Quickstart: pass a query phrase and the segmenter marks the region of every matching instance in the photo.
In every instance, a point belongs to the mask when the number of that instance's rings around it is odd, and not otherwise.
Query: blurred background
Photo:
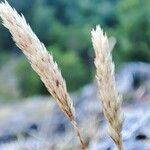
[[[67,83],[69,91],[73,91],[77,90],[84,85],[92,81],[94,77],[94,70],[95,70],[93,62],[94,54],[91,42],[90,30],[98,24],[102,26],[109,36],[113,36],[116,38],[117,42],[113,52],[114,59],[117,69],[123,63],[131,61],[135,61],[150,62],[150,10],[150,1],[131,0],[122,1],[114,0],[92,0],[94,1],[86,0],[82,1],[78,0],[74,1],[75,0],[33,0],[35,1],[28,0],[24,1],[16,0],[9,0],[10,4],[15,7],[18,12],[23,13],[28,22],[41,41],[44,42],[49,52],[53,54],[54,58],[57,62]],[[0,24],[0,68],[10,69],[10,67],[13,67],[13,75],[11,75],[7,78],[17,78],[16,83],[12,83],[14,88],[8,93],[4,86],[7,86],[7,80],[3,81],[5,84],[0,84],[0,95],[9,98],[16,98],[17,96],[26,97],[39,94],[48,94],[45,88],[36,74],[32,70],[29,64],[19,49],[15,45],[11,38],[10,33]],[[9,84],[8,88],[10,88]]]
[[[79,122],[83,122],[87,123],[87,120],[82,121],[83,116],[89,112],[89,116],[94,112],[95,116],[99,116],[101,111],[97,105],[97,97],[94,98],[96,91],[96,86],[94,82],[95,70],[93,61],[94,59],[94,52],[92,47],[90,30],[99,24],[109,36],[115,37],[117,42],[113,51],[113,59],[115,63],[117,75],[116,76],[119,89],[123,94],[126,102],[130,101],[130,103],[139,99],[138,103],[142,101],[142,105],[146,101],[150,100],[150,27],[150,0],[63,0],[7,0],[19,13],[23,13],[28,23],[39,38],[46,46],[49,52],[53,55],[61,70],[63,76],[66,80],[68,89],[72,96],[75,102],[75,106],[80,113],[78,114]],[[7,142],[18,138],[18,132],[21,133],[25,130],[32,129],[37,131],[39,126],[42,126],[39,122],[47,112],[52,113],[54,109],[53,102],[49,100],[49,94],[37,75],[31,68],[27,60],[20,50],[15,45],[8,30],[3,27],[1,22],[0,27],[0,87],[1,119],[4,123],[0,125],[1,131],[5,126],[6,133],[0,132],[0,143]],[[66,135],[70,134],[70,130],[66,132],[66,124],[66,119],[62,122],[58,120],[64,120],[58,116],[63,114],[61,114],[58,109],[54,114],[55,114],[56,121],[53,116],[46,119],[49,124],[53,123],[53,129],[57,123],[60,136],[60,132]],[[14,126],[18,125],[20,121],[30,127],[21,127],[14,133],[11,132],[15,130],[14,128],[8,133],[8,122],[14,123]],[[98,128],[95,127],[95,132],[89,133],[90,137],[85,133],[87,143],[91,143],[91,138],[97,132]],[[35,110],[37,116],[30,114],[34,108]],[[57,136],[56,129],[52,130]],[[104,120],[97,120],[98,124]],[[59,149],[58,147],[54,147],[54,149]],[[17,114],[13,112],[17,110]],[[12,117],[12,113],[16,115]],[[30,115],[30,119],[26,116]],[[44,133],[43,129],[40,133]],[[49,135],[53,135],[51,131]],[[87,108],[84,107],[86,103]],[[90,148],[95,150],[97,148]],[[49,121],[53,118],[53,121]],[[91,104],[89,108],[88,105]]]

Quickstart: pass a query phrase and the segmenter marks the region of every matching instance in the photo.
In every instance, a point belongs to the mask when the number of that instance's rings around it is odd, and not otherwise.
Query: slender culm
[[[92,35],[92,41],[95,52],[95,59],[96,73],[96,77],[98,85],[99,92],[100,98],[102,104],[103,110],[103,112],[107,120],[108,124],[108,131],[110,136],[113,140],[117,146],[118,150],[122,150],[122,140],[121,133],[123,118],[121,112],[121,108],[122,98],[120,94],[118,92],[116,88],[115,78],[114,71],[114,63],[112,62],[112,58],[111,51],[112,47],[108,39],[106,33],[105,35],[100,27],[101,26],[97,26],[95,30],[93,29],[91,33]]]
[[[23,15],[19,15],[16,10],[11,7],[8,3],[7,1],[0,3],[0,15],[3,21],[3,25],[9,30],[16,44],[22,51],[25,55],[29,61],[33,69],[39,76],[51,95],[53,96],[60,108],[68,118],[73,126],[76,132],[81,144],[83,150],[85,150],[86,149],[77,126],[75,118],[75,113],[72,101],[67,91],[66,84],[56,63],[53,59],[52,55],[48,53],[43,43],[41,43],[37,36],[34,33],[31,28],[27,23]]]

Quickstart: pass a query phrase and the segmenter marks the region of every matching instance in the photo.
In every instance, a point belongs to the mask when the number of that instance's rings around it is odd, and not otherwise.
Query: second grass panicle
[[[111,51],[113,47],[112,46],[112,42],[110,41],[109,40],[106,34],[105,35],[100,27],[101,26],[97,26],[95,30],[93,29],[91,33],[92,35],[92,41],[95,52],[96,57],[95,58],[96,73],[96,77],[98,85],[100,98],[102,103],[103,111],[108,123],[108,130],[109,134],[116,144],[118,149],[118,150],[122,150],[122,141],[121,132],[123,119],[122,115],[121,110],[122,97],[121,96],[118,92],[116,87],[114,71],[114,63],[112,62],[112,58]]]

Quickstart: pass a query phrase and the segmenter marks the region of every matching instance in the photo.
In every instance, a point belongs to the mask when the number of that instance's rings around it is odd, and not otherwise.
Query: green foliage
[[[149,21],[150,15],[149,11],[150,9],[150,1],[147,0],[143,1],[137,0],[129,1],[131,0],[128,0],[124,1],[120,1],[117,6],[117,11],[118,17],[117,15],[118,20],[118,24],[116,28],[115,32],[118,42],[116,54],[119,50],[121,54],[120,56],[122,60],[127,61],[139,61],[150,62],[150,19]]]
[[[5,64],[10,57],[7,53],[1,52],[0,55],[0,68]]]
[[[19,82],[19,86],[21,90],[22,95],[25,96],[29,96],[34,95],[38,93],[40,94],[41,92],[40,90],[41,82],[38,76],[37,75],[32,69],[30,65],[27,60],[23,57],[24,58],[20,58],[16,66],[15,71]]]
[[[37,3],[36,3],[33,8],[33,12],[32,16],[33,14],[31,25],[32,23],[32,28],[36,33],[42,42],[43,41],[45,42],[43,43],[47,43],[51,40],[48,39],[51,37],[51,32],[53,24],[53,9],[51,9],[51,7],[40,5]]]

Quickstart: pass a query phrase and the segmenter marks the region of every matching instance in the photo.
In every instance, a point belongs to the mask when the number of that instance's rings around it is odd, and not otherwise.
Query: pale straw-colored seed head
[[[41,43],[39,39],[37,37],[33,32],[29,25],[27,24],[25,19],[23,15],[20,16],[16,11],[17,10],[13,9],[5,0],[5,2],[0,4],[0,14],[2,18],[3,22],[3,25],[9,30],[12,35],[13,39],[18,47],[19,47],[26,56],[28,59],[32,67],[38,74],[50,93],[54,97],[58,104],[61,109],[70,120],[74,120],[74,109],[72,103],[72,102],[69,96],[66,88],[66,84],[57,65],[53,60],[53,59],[52,55],[48,53],[43,43]]]
[[[3,25],[9,30],[16,44],[22,51],[28,59],[34,71],[38,74],[48,90],[54,98],[59,106],[60,108],[68,118],[73,126],[76,132],[81,144],[83,150],[87,149],[86,148],[81,137],[75,118],[75,113],[72,101],[67,91],[66,84],[56,63],[53,59],[52,55],[48,53],[43,43],[41,43],[37,36],[34,33],[31,28],[27,23],[23,15],[19,15],[15,9],[13,9],[6,1],[0,3],[0,15],[3,21]]]
[[[119,150],[123,149],[122,148],[122,144],[121,133],[123,118],[121,112],[121,108],[122,98],[120,94],[118,92],[116,88],[115,78],[114,71],[114,63],[112,62],[112,58],[111,51],[113,47],[113,41],[108,39],[106,33],[105,35],[100,27],[101,26],[97,26],[95,30],[93,29],[91,33],[92,35],[92,41],[95,52],[95,59],[96,73],[96,77],[98,85],[100,97],[102,103],[103,111],[108,123],[108,131],[111,137],[114,141],[118,147]]]

